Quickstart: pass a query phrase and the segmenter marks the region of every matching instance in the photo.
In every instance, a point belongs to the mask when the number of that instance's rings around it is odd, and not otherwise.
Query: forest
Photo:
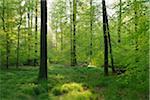
[[[149,44],[149,0],[0,0],[0,100],[149,100]]]

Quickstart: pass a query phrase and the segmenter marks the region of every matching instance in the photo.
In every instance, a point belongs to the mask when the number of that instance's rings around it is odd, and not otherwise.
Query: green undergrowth
[[[39,82],[37,81],[38,71],[38,67],[22,67],[18,69],[13,68],[7,69],[1,69],[0,72],[0,100],[148,100],[148,80],[143,80],[141,84],[140,82],[139,84],[140,80],[146,76],[141,76],[139,80],[137,79],[131,78],[127,78],[126,75],[122,75],[118,76],[114,75],[104,76],[103,73],[103,69],[92,67],[68,67],[54,66],[50,66],[48,69],[48,81],[46,82]]]

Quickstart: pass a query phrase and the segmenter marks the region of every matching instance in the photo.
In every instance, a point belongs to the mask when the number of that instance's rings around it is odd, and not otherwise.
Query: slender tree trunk
[[[73,0],[73,55],[72,53],[73,57],[73,61],[72,64],[73,62],[72,66],[73,66],[77,65],[76,52],[76,15],[77,5],[77,1],[75,0]]]
[[[120,0],[120,3],[119,6],[120,4],[119,9],[119,18],[118,31],[118,43],[122,42],[121,41],[121,31],[122,19],[122,0]]]
[[[31,39],[30,34],[30,29],[31,31],[30,27],[31,29],[30,24],[30,12],[28,12],[28,64],[30,64],[30,37]]]
[[[8,69],[9,66],[9,35],[7,30],[8,30],[8,27],[9,27],[9,23],[7,23],[7,26],[5,22],[5,20],[3,20],[4,22],[3,21],[4,29],[3,29],[6,34],[6,67]],[[4,10],[3,10],[3,16],[4,16],[3,19],[4,19],[5,16],[5,2],[3,1],[3,3],[4,4],[3,7],[4,7]],[[7,12],[7,18],[9,18],[9,13]],[[6,30],[6,27],[7,27],[7,30]],[[6,26],[6,27],[5,27]]]
[[[26,12],[26,19],[25,24],[26,22],[25,33],[25,38],[24,36],[25,42],[25,55],[27,55],[26,58],[26,64],[25,62],[26,66],[28,62],[28,12]]]
[[[70,62],[71,64],[69,65],[73,66],[73,41],[72,43],[73,39],[73,33],[72,35],[73,31],[73,29],[72,18],[73,20],[72,15],[72,2],[70,0]]]
[[[2,66],[2,60],[1,57],[2,59],[1,55],[2,57],[1,52],[1,47],[0,49],[0,69]]]
[[[21,28],[20,24],[18,27],[17,40],[17,57],[16,68],[20,67],[19,66],[19,56],[20,44],[20,26]]]
[[[57,42],[57,23],[55,23],[55,28],[56,26],[55,32],[56,45],[55,43],[56,46],[56,51],[58,47]]]
[[[38,22],[38,8],[37,10],[38,6],[37,8],[38,4],[38,1],[36,0],[36,4],[35,15],[35,52],[34,65],[35,67],[37,64],[37,59],[38,53],[37,54],[38,48],[37,46],[39,45],[37,45],[38,41],[37,35],[38,33],[38,24],[37,26]]]
[[[6,33],[6,66],[7,70],[9,66],[9,35],[7,31]]]
[[[45,0],[41,0],[41,32],[40,47],[40,64],[39,77],[40,81],[42,79],[47,80],[48,75],[47,74],[47,1]]]
[[[16,66],[18,69],[19,65],[19,57],[20,51],[19,53],[20,47],[20,33],[22,20],[22,15],[21,17],[18,28],[17,39],[17,59]]]
[[[102,4],[103,16],[103,26],[104,40],[104,71],[105,75],[108,75],[108,42],[107,29],[106,16],[106,9],[105,0],[102,0]]]
[[[3,0],[3,8],[2,15],[1,19],[2,17],[3,27],[3,31],[6,32],[5,23],[5,0]]]
[[[30,34],[29,32],[30,36],[30,40],[29,44],[30,42],[29,50],[30,48],[29,54],[30,56],[29,61],[30,59],[29,63],[30,65],[34,65],[34,64],[32,56],[34,54],[32,54],[34,49],[33,48],[34,44],[33,46],[32,40],[33,38],[32,39],[33,35],[33,29],[32,31],[33,27],[33,10],[31,8],[31,15],[30,24],[31,22],[30,27]]]
[[[137,0],[134,0],[134,9],[135,21],[135,31],[136,35],[138,31],[138,20],[137,9],[138,5],[137,4]],[[138,40],[139,39],[135,38],[135,49],[138,50]]]
[[[90,0],[90,8],[91,6],[90,11],[90,17],[91,15],[90,22],[90,34],[91,32],[90,41],[90,49],[89,47],[90,53],[90,61],[91,63],[93,52],[93,6],[92,8],[93,4],[92,5],[93,1],[94,0]]]
[[[135,30],[135,34],[136,34],[135,38],[134,42],[135,40],[135,45],[134,43],[136,52],[137,54],[138,49],[138,36],[137,38],[138,32],[138,9],[139,5],[138,7],[138,1],[136,0],[134,0],[134,13],[135,19],[134,17]],[[135,61],[138,62],[139,62],[138,57],[135,57]]]
[[[5,0],[3,0],[3,5],[2,18],[3,26],[3,30],[6,34],[6,67],[8,70],[9,64],[9,42],[8,37],[9,39],[8,33],[6,29],[6,25],[4,24],[6,24],[5,19],[5,8],[6,10],[5,5]],[[8,15],[8,14],[7,13],[7,15]]]
[[[108,40],[109,44],[109,48],[111,61],[112,72],[115,73],[114,63],[113,54],[111,42],[111,40],[109,28],[108,18],[107,13],[107,9],[106,11],[106,15],[105,18],[106,16],[105,20],[106,18],[107,28]]]
[[[63,42],[63,32],[62,23],[60,19],[60,23],[61,35],[61,53],[63,50],[63,45],[64,47]]]
[[[23,18],[22,20],[22,15],[23,15],[21,11],[21,6],[19,10],[20,18],[18,25],[20,25],[18,27],[17,40],[17,59],[16,66],[18,69],[19,65],[19,59],[20,51],[19,53],[20,49],[20,34],[22,22]]]
[[[31,42],[32,32],[32,28],[33,24],[32,26],[33,22],[32,24],[33,16],[32,10],[33,12],[32,8],[29,7],[28,10],[28,64],[31,65],[31,59],[32,61],[31,57],[32,43]],[[31,1],[29,1],[29,6],[31,3]]]

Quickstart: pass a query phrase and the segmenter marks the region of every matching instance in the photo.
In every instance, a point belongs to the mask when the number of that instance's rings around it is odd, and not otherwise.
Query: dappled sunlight
[[[40,100],[47,100],[48,97],[49,99],[50,100],[99,100],[108,100],[108,99],[113,97],[114,99],[112,100],[117,100],[119,96],[123,96],[121,97],[126,98],[126,95],[129,97],[137,98],[137,90],[140,91],[146,91],[145,85],[142,86],[138,85],[138,84],[133,86],[132,81],[129,83],[126,82],[126,80],[121,78],[123,76],[112,76],[104,77],[102,70],[99,68],[79,67],[71,67],[65,68],[67,67],[50,66],[48,72],[48,81],[43,83],[39,83],[38,84],[36,74],[37,76],[37,68],[34,68],[19,71],[18,70],[14,70],[7,72],[7,70],[0,70],[0,81],[1,91],[2,91],[0,95],[2,98],[6,98],[9,100],[13,97],[14,99],[12,100],[34,100],[38,98]],[[135,89],[133,92],[130,92],[131,94],[128,92],[132,90],[130,89]],[[141,94],[138,96],[143,95],[145,94]],[[9,94],[8,96],[4,94]],[[145,97],[140,97],[143,98],[147,98]],[[140,87],[136,88],[138,86],[137,85]]]
[[[149,54],[149,18],[148,14],[149,9],[148,0],[0,0],[0,9],[1,7],[0,16],[0,69],[0,100],[148,100],[149,98],[149,57],[148,52]]]
[[[53,74],[55,75],[49,75],[49,78],[56,79],[57,80],[61,80],[65,78],[63,75],[57,74]]]
[[[74,100],[90,100],[92,98],[92,94],[90,90],[86,87],[83,87],[81,84],[73,82],[71,83],[66,83],[60,86],[57,86],[52,89],[52,92],[54,96],[53,98],[56,98],[54,99],[58,98],[62,100],[71,100],[69,99]]]

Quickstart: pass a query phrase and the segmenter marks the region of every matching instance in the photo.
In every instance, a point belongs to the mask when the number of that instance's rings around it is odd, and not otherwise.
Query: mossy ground
[[[53,65],[55,66],[49,66],[48,71],[48,80],[46,84],[46,87],[42,85],[44,83],[38,84],[37,78],[38,74],[38,67],[21,67],[18,69],[13,68],[7,69],[1,69],[0,72],[0,100],[148,100],[148,83],[143,83],[142,87],[136,80],[130,82],[122,81],[124,80],[122,76],[118,76],[114,75],[104,76],[103,73],[103,69],[92,67],[65,67],[57,66]]]

